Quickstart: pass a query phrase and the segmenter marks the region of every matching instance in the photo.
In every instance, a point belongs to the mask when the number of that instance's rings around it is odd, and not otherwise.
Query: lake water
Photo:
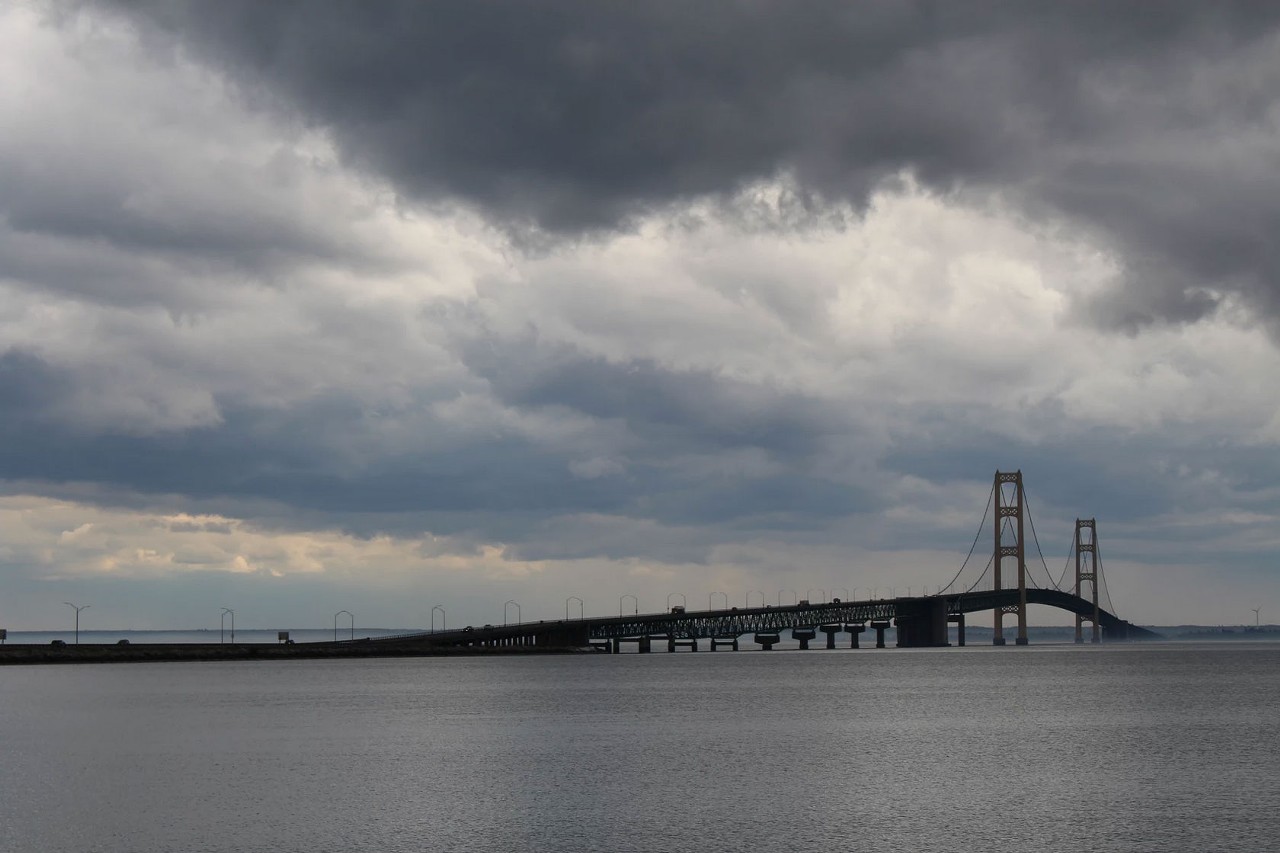
[[[1280,644],[990,647],[546,657],[45,666],[0,668],[0,850],[6,851],[762,851],[1264,851],[1280,836]]]

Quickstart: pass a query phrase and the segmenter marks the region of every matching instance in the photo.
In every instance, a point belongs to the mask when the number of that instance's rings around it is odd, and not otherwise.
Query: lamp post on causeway
[[[760,597],[760,606],[762,609],[765,605],[765,596],[763,591],[755,590],[750,590],[746,593],[745,600],[745,607],[750,608],[751,604],[751,596],[757,593]]]
[[[347,614],[350,618],[350,639],[354,640],[354,615],[350,611],[343,609],[334,614],[334,642],[336,643],[338,639],[338,617],[342,614]]]
[[[445,608],[436,604],[431,611],[431,631],[435,633],[435,614],[438,609],[441,615],[441,630],[447,630],[446,615]]]
[[[78,644],[79,622],[79,615],[81,610],[87,609],[92,605],[87,605],[79,606],[69,602],[62,602],[75,610],[75,644]]]
[[[667,601],[667,608],[669,612],[671,609],[671,601],[674,596],[679,596],[681,600],[681,607],[687,607],[687,601],[683,593],[674,592],[668,594]]]
[[[570,596],[565,600],[566,614],[565,620],[569,621],[570,603],[572,601],[577,601],[579,604],[579,608],[580,612],[579,619],[583,619],[584,602],[580,597],[574,596]]]
[[[708,610],[714,610],[713,602],[715,596],[720,595],[723,599],[723,609],[729,609],[728,597],[726,593],[722,592],[714,591],[709,593],[708,598]]]
[[[817,603],[825,603],[827,595],[825,589],[818,588],[817,591],[822,595],[821,600]],[[815,591],[809,588],[806,592],[806,599],[813,603],[812,593]]]
[[[777,598],[778,606],[781,607],[781,603],[782,597],[784,592],[790,592],[793,598],[793,604],[798,604],[798,597],[795,590],[780,590]]]
[[[632,594],[623,594],[619,599],[619,612],[620,618],[623,614],[623,602],[628,598],[632,600],[634,604],[634,614],[638,616],[638,598]]]
[[[233,609],[223,607],[220,621],[220,643],[224,642],[223,635],[227,615],[231,614],[231,641],[234,645],[235,639],[234,618],[235,612]]]
[[[508,607],[514,605],[517,611],[517,623],[522,621],[520,604],[513,600],[509,600],[504,603],[504,618],[503,616],[504,626],[508,624],[507,617]]]

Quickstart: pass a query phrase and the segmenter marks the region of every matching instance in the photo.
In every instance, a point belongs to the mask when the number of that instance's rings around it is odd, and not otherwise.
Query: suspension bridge
[[[970,614],[989,611],[993,614],[993,644],[1006,645],[1005,618],[1011,619],[1017,645],[1027,645],[1027,609],[1030,604],[1052,606],[1074,614],[1076,643],[1160,638],[1158,634],[1117,617],[1106,587],[1095,518],[1078,518],[1066,564],[1055,580],[1044,559],[1028,505],[1021,472],[996,472],[974,543],[952,580],[932,595],[863,600],[797,601],[793,604],[698,611],[677,607],[666,612],[532,622],[416,633],[363,642],[487,648],[520,647],[546,648],[591,647],[616,653],[633,644],[640,653],[665,645],[668,650],[739,649],[745,638],[768,651],[788,635],[805,650],[822,634],[826,648],[836,648],[841,634],[856,649],[863,633],[873,632],[876,647],[884,648],[888,629],[893,628],[898,647],[950,646],[951,626],[955,626],[958,645],[966,645],[966,620]],[[985,567],[979,571],[974,558],[990,518],[992,545]],[[1030,531],[1038,561],[1029,564],[1026,531]]]

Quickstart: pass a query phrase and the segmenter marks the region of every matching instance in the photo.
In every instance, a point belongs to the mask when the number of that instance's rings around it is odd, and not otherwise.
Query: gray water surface
[[[1280,646],[1271,643],[1151,646],[990,648],[441,659],[407,659],[10,667],[0,670],[0,847],[5,851],[574,851],[753,850],[1264,851],[1280,837]]]

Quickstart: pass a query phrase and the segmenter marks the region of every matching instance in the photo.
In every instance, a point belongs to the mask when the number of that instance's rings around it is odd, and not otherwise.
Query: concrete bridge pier
[[[842,625],[836,624],[834,625],[826,625],[820,626],[820,630],[826,635],[826,649],[836,649],[836,636],[842,629]]]
[[[886,648],[884,636],[885,631],[890,625],[890,621],[871,621],[870,626],[876,633],[876,642],[875,647],[881,649]]]
[[[957,634],[958,646],[962,647],[966,645],[965,625],[966,626],[965,614],[959,613],[957,614],[950,614],[947,618],[948,624],[953,623],[957,624]]]
[[[639,636],[637,637],[631,637],[615,638],[612,642],[613,646],[612,650],[615,655],[621,653],[621,647],[623,643],[636,643],[638,653],[647,653],[651,652],[651,642],[649,637],[645,636]]]
[[[796,628],[792,630],[793,639],[800,641],[800,650],[808,650],[810,641],[816,638],[817,631],[813,628]]]
[[[764,651],[772,650],[774,645],[780,641],[780,635],[776,633],[758,633],[754,635],[754,642],[760,645]]]
[[[904,604],[899,606],[896,619],[898,647],[943,647],[949,645],[947,627],[947,607],[944,599],[938,598],[915,601],[909,606]]]
[[[710,650],[714,652],[719,647],[724,646],[728,646],[734,651],[739,651],[739,643],[737,635],[732,637],[712,637],[710,640]]]
[[[856,649],[860,647],[860,634],[866,631],[866,625],[859,623],[854,624],[847,624],[843,627],[851,636],[850,649]]]
[[[678,647],[687,647],[694,652],[698,651],[697,638],[677,639],[673,637],[668,640],[668,652],[675,652]]]

